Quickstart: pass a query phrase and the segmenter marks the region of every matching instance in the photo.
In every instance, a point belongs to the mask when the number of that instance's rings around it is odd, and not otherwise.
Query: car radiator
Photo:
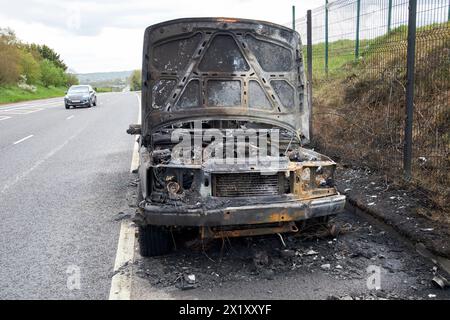
[[[212,192],[214,197],[250,197],[269,196],[280,195],[280,189],[280,175],[262,175],[259,173],[242,173],[240,174],[217,174],[213,175],[212,184],[213,189]]]

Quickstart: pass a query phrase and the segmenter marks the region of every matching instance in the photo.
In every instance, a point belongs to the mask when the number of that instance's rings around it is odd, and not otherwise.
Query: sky
[[[289,24],[292,19],[292,5],[296,6],[297,17],[305,16],[307,10],[316,8],[323,3],[318,0],[224,0],[192,0],[188,1],[174,0],[61,0],[0,0],[0,27],[9,27],[15,31],[19,39],[29,43],[45,44],[56,50],[72,71],[79,73],[118,71],[140,69],[144,31],[147,26],[172,19],[190,17],[228,17],[264,20],[280,24]]]

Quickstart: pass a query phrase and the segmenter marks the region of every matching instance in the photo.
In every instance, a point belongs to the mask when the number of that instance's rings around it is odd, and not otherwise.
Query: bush
[[[19,59],[19,51],[17,47],[11,44],[2,36],[0,39],[0,84],[6,85],[7,84],[12,84],[16,83],[19,79],[20,74],[20,70],[18,65]]]
[[[37,62],[31,53],[27,52],[21,52],[20,55],[20,72],[21,74],[26,76],[26,83],[29,84],[36,84],[40,81],[41,77],[41,71],[39,63]]]
[[[66,75],[65,75],[63,70],[57,67],[50,61],[46,59],[44,59],[41,63],[41,80],[42,84],[46,87],[53,86],[62,86],[66,84]]]
[[[79,79],[73,74],[70,73],[66,74],[66,86],[69,87],[73,85],[79,85]]]
[[[141,89],[141,70],[134,70],[129,80],[130,86],[130,90],[133,91],[140,91]]]
[[[28,84],[27,82],[27,78],[25,75],[21,75],[20,78],[20,79],[17,85],[20,89],[33,93],[36,93],[37,89],[36,86]]]

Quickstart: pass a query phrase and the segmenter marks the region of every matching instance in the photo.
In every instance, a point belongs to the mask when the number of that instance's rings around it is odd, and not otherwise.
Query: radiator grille
[[[217,197],[249,197],[266,196],[279,195],[279,175],[274,175],[266,176],[259,173],[250,173],[248,174],[218,174],[213,176],[213,195]]]

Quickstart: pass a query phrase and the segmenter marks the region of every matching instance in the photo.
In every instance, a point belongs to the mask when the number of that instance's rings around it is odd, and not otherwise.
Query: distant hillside
[[[117,80],[125,80],[125,81],[131,76],[132,72],[133,71],[121,71],[119,72],[111,72],[91,73],[77,74],[78,80],[79,78],[80,83],[89,83],[87,84],[100,83],[109,82]]]

